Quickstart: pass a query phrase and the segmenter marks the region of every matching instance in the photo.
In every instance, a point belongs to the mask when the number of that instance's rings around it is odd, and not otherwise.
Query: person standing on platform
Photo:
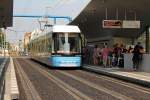
[[[105,67],[107,66],[108,57],[109,51],[109,47],[108,49],[107,44],[105,44],[101,52],[103,61],[104,68]]]
[[[130,45],[127,52],[128,53],[132,53],[133,51],[133,49]]]
[[[136,70],[139,68],[139,64],[141,63],[142,59],[143,47],[142,47],[140,42],[138,42],[138,44],[134,47],[133,54],[133,59],[132,57],[133,65],[133,69]]]
[[[93,51],[93,59],[94,65],[98,65],[99,61],[100,54],[98,53],[100,53],[99,50],[98,46],[96,44]]]
[[[115,60],[116,58],[115,62],[116,60],[115,65],[116,66],[117,66],[119,62],[118,63],[118,58],[119,58],[122,52],[122,50],[119,44],[117,43],[118,44],[114,45],[114,49],[113,52],[115,55]]]

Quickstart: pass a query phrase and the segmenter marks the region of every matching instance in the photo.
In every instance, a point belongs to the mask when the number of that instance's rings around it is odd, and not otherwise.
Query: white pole
[[[0,36],[1,40],[1,49],[3,53],[3,34],[1,32]]]
[[[107,21],[108,18],[108,8],[106,8],[105,11],[105,17]]]
[[[134,12],[135,22],[137,18],[136,17],[136,11],[134,11]]]
[[[125,7],[125,20],[127,20],[127,9]]]
[[[6,55],[6,51],[5,53],[6,47],[6,29],[4,27],[4,46],[3,44],[4,48],[4,58]]]
[[[117,7],[116,9],[116,20],[118,20],[119,16],[119,12]]]

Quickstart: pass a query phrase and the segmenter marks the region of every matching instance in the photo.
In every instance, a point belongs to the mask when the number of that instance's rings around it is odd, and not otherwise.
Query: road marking
[[[50,80],[51,80],[61,88],[71,95],[77,100],[84,100],[81,98],[84,98],[86,100],[94,100],[92,99],[78,90],[67,84],[58,78],[48,72],[43,69],[39,67],[35,67],[35,65],[34,65],[28,61],[26,61],[26,62],[36,69],[42,74]]]
[[[134,100],[130,98],[121,94],[114,91],[108,89],[100,86],[89,81],[86,81],[85,79],[77,77],[71,74],[65,72],[59,71],[57,72],[59,72],[74,79],[79,81],[87,85],[100,91],[102,91],[110,95],[112,95],[112,96],[121,100]]]
[[[38,93],[35,89],[35,87],[34,87],[29,79],[26,74],[21,67],[21,66],[17,60],[15,60],[16,66],[16,68],[18,72],[19,74],[20,72],[19,76],[21,80],[21,84],[22,84],[24,91],[25,89],[25,95],[26,93],[27,100],[42,100]]]

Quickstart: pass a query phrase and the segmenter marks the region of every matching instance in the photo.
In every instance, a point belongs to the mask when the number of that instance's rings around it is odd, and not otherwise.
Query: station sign
[[[122,28],[122,26],[123,22],[120,20],[103,20],[102,25],[103,23],[103,28]]]
[[[0,0],[0,28],[4,26],[8,27],[12,26],[13,12],[13,0]]]
[[[140,27],[140,21],[131,20],[127,21],[129,20],[123,20],[123,24],[122,28],[134,28],[139,29]]]

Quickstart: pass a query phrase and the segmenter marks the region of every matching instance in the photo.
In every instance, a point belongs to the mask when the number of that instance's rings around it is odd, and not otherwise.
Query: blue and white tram
[[[51,31],[46,34],[42,36],[36,37],[38,38],[31,39],[30,46],[30,50],[32,58],[46,64],[51,66],[52,67],[81,67],[81,46],[82,44],[80,30],[78,27],[79,26],[67,25],[56,25],[52,27],[52,31]]]

